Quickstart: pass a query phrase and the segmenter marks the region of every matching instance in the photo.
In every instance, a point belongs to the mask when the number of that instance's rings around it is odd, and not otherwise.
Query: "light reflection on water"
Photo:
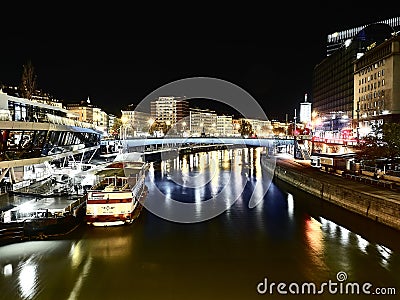
[[[200,223],[184,224],[167,221],[145,210],[131,226],[124,227],[92,228],[83,226],[69,236],[55,241],[34,241],[0,247],[0,299],[229,299],[258,299],[256,284],[267,277],[270,282],[298,282],[311,281],[316,283],[336,279],[336,274],[340,271],[346,272],[350,281],[370,282],[377,286],[395,286],[400,293],[400,248],[397,233],[370,221],[325,204],[311,196],[289,187],[281,182],[273,182],[267,192],[261,183],[265,175],[259,163],[260,149],[231,150],[187,155],[173,161],[152,164],[147,180],[153,180],[166,196],[161,204],[166,209],[170,208],[169,201],[176,199],[196,204],[197,214],[201,213],[201,201],[211,201],[214,196],[224,191],[226,211],[215,218]],[[259,195],[265,195],[263,200],[251,210],[248,205],[253,189]],[[225,186],[233,177],[238,184]],[[203,187],[196,189],[191,187],[193,182]],[[240,196],[236,200],[229,197],[240,192]],[[149,198],[154,191],[149,189]],[[339,299],[336,294],[330,299]]]

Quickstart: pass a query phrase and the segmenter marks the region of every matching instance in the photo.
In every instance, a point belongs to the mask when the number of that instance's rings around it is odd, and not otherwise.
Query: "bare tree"
[[[33,65],[31,61],[30,60],[26,63],[28,64],[23,65],[23,71],[21,83],[20,88],[21,97],[31,100],[34,93],[36,89],[36,81],[37,77],[35,74]]]

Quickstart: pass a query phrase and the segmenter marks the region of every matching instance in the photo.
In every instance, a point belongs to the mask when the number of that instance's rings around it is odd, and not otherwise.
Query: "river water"
[[[133,225],[118,227],[94,228],[83,225],[71,234],[55,240],[31,241],[0,247],[0,299],[263,299],[279,299],[290,297],[302,299],[365,299],[368,294],[386,293],[384,298],[398,299],[400,291],[400,241],[398,232],[357,215],[331,205],[279,181],[273,181],[269,186],[267,176],[260,164],[260,149],[235,149],[193,154],[159,163],[152,163],[146,180],[149,187],[148,204]],[[204,202],[219,195],[232,199],[224,203],[226,209],[201,220]],[[175,200],[190,204],[185,216],[173,214]],[[254,189],[260,200],[252,209],[248,206]],[[320,295],[311,296],[314,292]]]

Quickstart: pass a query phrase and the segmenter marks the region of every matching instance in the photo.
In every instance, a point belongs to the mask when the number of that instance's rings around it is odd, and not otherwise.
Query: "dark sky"
[[[55,35],[48,32],[27,36],[20,31],[10,35],[3,31],[0,49],[0,83],[15,85],[20,83],[23,67],[28,60],[32,61],[37,77],[38,87],[67,103],[77,102],[90,97],[92,103],[102,107],[106,112],[119,115],[121,110],[129,104],[139,102],[155,89],[176,80],[192,77],[214,77],[228,81],[244,89],[259,102],[269,119],[285,120],[286,113],[291,117],[304,99],[305,92],[309,95],[308,100],[312,102],[311,87],[312,70],[326,55],[326,39],[328,34],[338,31],[400,15],[390,8],[378,13],[374,9],[343,12],[339,9],[332,11],[326,8],[329,13],[321,12],[296,13],[292,10],[291,15],[274,14],[270,9],[268,17],[260,18],[256,15],[252,23],[252,17],[239,19],[232,23],[226,24],[222,21],[215,27],[205,17],[203,21],[207,26],[196,25],[196,30],[184,30],[188,25],[184,19],[179,27],[180,31],[163,28],[163,22],[156,22],[156,28],[149,31],[125,31],[121,34],[111,34],[111,29],[100,35],[98,31],[88,35],[89,30],[77,34]],[[213,109],[224,109],[216,104]]]

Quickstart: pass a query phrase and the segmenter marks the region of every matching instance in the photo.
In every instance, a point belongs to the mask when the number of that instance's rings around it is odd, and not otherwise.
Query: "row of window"
[[[373,71],[373,70],[385,65],[385,59],[383,59],[379,61],[370,66],[368,66],[368,67],[361,70],[359,74],[359,76],[366,74]]]
[[[374,117],[379,115],[383,115],[384,114],[384,110],[371,110],[363,112],[362,117],[365,118],[370,117]]]
[[[40,121],[45,119],[47,114],[50,114],[63,117],[66,117],[66,113],[62,112],[62,111],[45,108],[32,105],[28,105],[12,101],[8,101],[8,109],[10,113],[11,119],[13,121],[24,121],[35,122]]]
[[[369,84],[360,88],[359,88],[358,92],[361,93],[363,93],[371,90],[376,89],[380,87],[385,85],[385,79],[381,79],[383,80],[376,82],[372,84]]]
[[[384,110],[385,102],[384,100],[381,101],[377,101],[364,103],[360,103],[360,109],[364,110],[373,109],[377,107]]]
[[[380,78],[380,77],[385,75],[385,70],[383,69],[379,71],[366,77],[359,79],[359,85],[361,85],[371,81],[371,80],[375,80]]]
[[[371,92],[365,95],[363,95],[359,97],[359,101],[366,101],[371,100],[376,98],[380,98],[385,96],[385,90],[381,90],[377,91],[372,92],[374,93]]]

